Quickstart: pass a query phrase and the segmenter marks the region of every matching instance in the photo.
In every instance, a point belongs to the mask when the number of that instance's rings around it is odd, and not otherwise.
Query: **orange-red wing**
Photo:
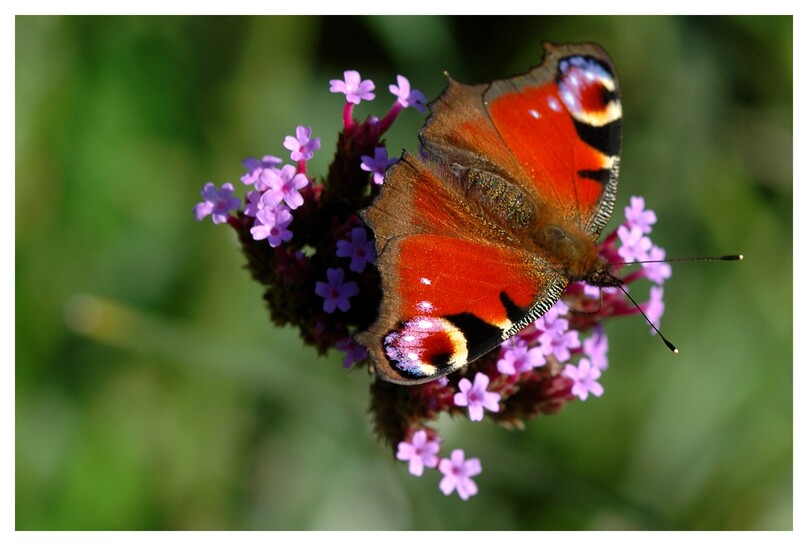
[[[559,46],[545,44],[546,53],[543,63],[522,76],[492,82],[489,86],[466,86],[452,82],[444,94],[431,106],[432,115],[422,134],[426,149],[460,166],[485,169],[524,187],[540,205],[559,218],[588,232],[596,239],[611,216],[617,185],[622,115],[617,76],[609,58],[600,47],[590,44]]]
[[[567,282],[539,256],[526,252],[510,241],[484,218],[475,204],[463,200],[459,182],[448,173],[439,176],[414,157],[406,154],[400,163],[390,169],[380,196],[364,216],[377,235],[378,266],[382,276],[383,298],[378,319],[368,330],[357,336],[357,340],[368,348],[378,373],[387,380],[404,384],[422,383],[450,373],[497,346],[555,303]]]

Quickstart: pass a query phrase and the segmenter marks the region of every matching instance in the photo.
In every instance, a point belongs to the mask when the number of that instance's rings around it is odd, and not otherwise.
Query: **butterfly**
[[[493,349],[547,312],[556,302],[569,282],[582,281],[594,286],[617,286],[623,283],[609,272],[608,262],[597,254],[596,240],[610,218],[615,203],[619,164],[622,112],[617,74],[608,55],[598,44],[544,45],[545,55],[541,64],[521,75],[480,85],[464,85],[449,78],[449,85],[430,106],[430,114],[420,134],[423,152],[418,156],[406,152],[387,171],[379,197],[360,214],[374,232],[383,294],[377,320],[355,339],[366,347],[377,375],[390,382],[411,385],[434,380],[459,369]]]

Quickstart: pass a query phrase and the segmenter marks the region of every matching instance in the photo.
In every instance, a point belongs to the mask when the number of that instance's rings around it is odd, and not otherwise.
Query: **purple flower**
[[[359,227],[351,229],[351,241],[341,240],[337,242],[337,250],[336,255],[339,257],[351,258],[350,270],[359,273],[363,272],[368,263],[373,263],[375,257],[374,242],[367,239],[367,233],[364,228]]]
[[[539,338],[540,348],[543,354],[547,356],[553,355],[560,363],[568,361],[571,357],[570,349],[580,348],[581,344],[579,337],[579,332],[575,330],[570,330],[563,332],[555,330],[542,333]]]
[[[429,441],[426,430],[418,430],[412,436],[411,442],[402,441],[398,445],[397,459],[403,461],[409,461],[409,473],[416,476],[422,476],[424,467],[433,468],[437,466],[439,461],[437,454],[440,448],[439,443],[439,438],[433,441]]]
[[[343,361],[343,368],[349,369],[354,363],[364,360],[367,356],[367,350],[362,346],[358,344],[350,337],[347,337],[336,342],[335,347],[338,350],[346,352],[346,355]]]
[[[374,173],[373,179],[375,184],[380,185],[384,183],[384,173],[387,167],[395,163],[397,159],[388,159],[388,155],[386,149],[383,147],[376,147],[374,153],[374,157],[362,155],[360,168],[365,171]]]
[[[539,347],[528,348],[528,344],[524,342],[518,341],[508,341],[502,344],[502,348],[500,354],[500,358],[497,363],[497,368],[500,373],[508,375],[514,375],[520,373],[527,372],[536,367],[544,366],[546,362],[545,357]]]
[[[569,349],[580,347],[579,333],[574,330],[569,330],[569,321],[560,315],[568,313],[569,309],[560,299],[557,304],[535,322],[536,327],[543,332],[539,335],[540,350],[546,356],[553,355],[560,362],[564,362],[570,359],[571,355]]]
[[[214,224],[219,224],[227,222],[230,210],[237,210],[241,203],[240,199],[232,197],[234,189],[233,185],[228,182],[223,184],[220,190],[211,182],[207,182],[201,191],[204,201],[199,203],[194,207],[193,211],[197,221],[201,221],[205,216],[212,215],[212,220]]]
[[[665,307],[663,299],[664,289],[659,286],[652,286],[650,290],[650,300],[641,306],[647,317],[655,326],[659,327],[661,316],[663,315]],[[651,333],[655,334],[652,328]]]
[[[603,371],[608,368],[608,360],[606,355],[608,351],[608,338],[600,325],[593,329],[593,334],[584,340],[583,345],[583,353],[590,358],[591,365]]]
[[[599,398],[603,393],[605,389],[596,381],[601,375],[601,371],[596,366],[592,366],[589,360],[581,357],[578,366],[567,364],[561,374],[574,382],[570,393],[576,396],[582,401],[587,399],[589,392]]]
[[[624,225],[618,227],[617,234],[622,244],[618,250],[618,254],[624,259],[627,264],[636,261],[648,260],[648,252],[652,245],[651,241],[648,237],[644,236],[642,229],[636,226],[629,228]]]
[[[357,105],[363,100],[372,100],[376,97],[372,92],[375,88],[375,84],[370,80],[362,80],[358,71],[350,70],[344,72],[344,80],[330,80],[331,87],[330,90],[333,93],[342,93],[346,94],[346,101]]]
[[[398,85],[389,85],[389,91],[397,97],[397,102],[403,107],[411,106],[421,112],[427,111],[425,103],[426,98],[420,90],[415,89],[411,89],[408,79],[401,75],[397,75],[397,79]]]
[[[299,191],[301,189],[309,184],[308,178],[303,174],[298,174],[295,167],[291,165],[285,165],[281,170],[273,169],[266,169],[261,176],[261,182],[265,184],[268,189],[262,198],[265,206],[273,207],[278,205],[282,200],[292,210],[296,209],[302,205],[304,200]]]
[[[317,282],[315,292],[318,295],[324,298],[324,302],[323,307],[325,312],[332,314],[337,307],[344,312],[350,310],[350,304],[349,299],[359,293],[357,282],[351,281],[344,284],[344,271],[340,268],[327,268],[327,274],[328,282]]]
[[[625,208],[625,214],[629,227],[639,227],[642,233],[649,234],[652,230],[651,226],[656,223],[657,219],[654,210],[645,210],[645,202],[643,197],[632,196],[630,199],[631,205]]]
[[[669,263],[661,262],[655,263],[642,263],[643,269],[647,278],[656,284],[662,285],[666,279],[670,278],[672,270]],[[653,245],[648,255],[648,259],[655,261],[664,260],[665,256],[665,250],[655,245]]]
[[[286,136],[283,145],[287,149],[291,151],[291,159],[294,161],[305,161],[309,160],[313,157],[313,153],[320,148],[320,138],[311,139],[312,128],[299,126],[296,129],[296,137]]]
[[[282,206],[273,209],[269,208],[262,208],[257,211],[255,226],[250,229],[254,240],[260,240],[267,239],[271,247],[275,248],[292,238],[292,232],[287,229],[292,220],[292,216],[289,210]]]
[[[241,177],[241,181],[247,185],[253,185],[259,178],[264,168],[272,168],[282,163],[280,158],[270,155],[266,155],[260,160],[254,157],[249,157],[243,160],[242,164],[248,171]]]
[[[490,411],[495,412],[499,411],[499,404],[500,394],[486,391],[489,381],[488,376],[481,372],[477,372],[473,384],[466,378],[460,379],[458,386],[461,392],[454,394],[454,404],[457,406],[468,406],[470,420],[475,421],[482,421],[484,408]]]
[[[479,458],[465,459],[464,451],[461,449],[454,449],[451,454],[450,459],[442,459],[439,464],[439,470],[444,476],[439,485],[440,490],[446,495],[451,494],[455,489],[462,500],[466,500],[477,493],[478,489],[476,483],[470,478],[481,473],[482,470]]]
[[[255,217],[259,210],[263,208],[264,204],[262,200],[263,192],[253,190],[246,193],[246,203],[244,209],[243,208],[245,216]]]

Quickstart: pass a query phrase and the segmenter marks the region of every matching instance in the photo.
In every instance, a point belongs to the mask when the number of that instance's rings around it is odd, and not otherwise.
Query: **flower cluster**
[[[312,137],[312,129],[302,125],[282,141],[291,162],[272,155],[244,159],[241,181],[247,189],[243,204],[228,181],[219,188],[209,181],[202,190],[203,201],[193,208],[197,221],[210,215],[215,224],[226,223],[236,230],[253,279],[262,284],[272,323],[297,326],[304,342],[316,348],[321,355],[334,348],[343,353],[343,367],[352,369],[366,364],[367,350],[353,341],[353,335],[369,326],[375,319],[381,297],[373,236],[356,213],[370,204],[384,182],[384,172],[395,160],[389,158],[382,137],[405,108],[426,111],[425,96],[401,76],[388,89],[396,99],[383,117],[368,116],[362,123],[354,119],[355,106],[375,98],[375,84],[355,71],[345,71],[343,79],[331,79],[331,92],[345,95],[336,153],[326,176],[318,180],[307,173],[307,163],[320,148],[320,139]],[[628,301],[621,290],[571,283],[553,308],[510,340],[457,373],[422,385],[407,387],[376,380],[371,383],[371,408],[376,434],[393,448],[397,458],[408,463],[409,473],[420,477],[427,468],[441,472],[440,490],[447,495],[456,492],[463,501],[478,493],[473,477],[481,473],[481,462],[457,448],[442,457],[440,434],[430,425],[443,413],[480,422],[486,418],[508,427],[523,427],[526,419],[558,412],[567,402],[601,396],[605,392],[599,380],[607,367],[608,338],[602,325],[606,319],[643,312],[656,325],[664,310],[662,286],[671,273],[669,265],[659,262],[666,254],[647,237],[657,219],[641,197],[632,197],[623,223],[605,237],[597,250],[613,265],[612,273],[628,285],[643,278],[651,283],[649,298],[637,308]],[[640,268],[626,271],[634,262],[643,262]]]

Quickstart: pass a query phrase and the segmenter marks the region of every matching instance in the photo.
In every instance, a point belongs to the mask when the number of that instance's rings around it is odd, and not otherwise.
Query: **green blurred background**
[[[17,17],[16,26],[16,523],[18,529],[785,529],[792,528],[792,26],[791,17],[326,17]],[[606,395],[529,423],[523,433],[463,420],[440,422],[445,447],[481,457],[480,494],[466,502],[439,493],[437,471],[415,479],[374,439],[368,420],[367,374],[344,372],[338,353],[319,359],[292,331],[270,327],[259,286],[250,279],[230,228],[194,222],[191,211],[204,181],[234,181],[242,195],[240,160],[249,155],[287,155],[280,142],[299,124],[311,125],[324,144],[309,172],[324,175],[340,128],[342,99],[328,92],[328,81],[353,68],[377,82],[377,101],[357,107],[358,116],[382,115],[393,101],[386,88],[400,72],[433,99],[445,85],[444,69],[463,82],[476,83],[520,73],[541,59],[540,41],[598,41],[610,52],[621,76],[624,112],[624,141],[617,219],[631,195],[643,195],[660,218],[652,239],[674,257],[744,252],[745,262],[677,264],[666,288],[667,310],[661,326],[682,352],[674,358],[638,318],[610,323],[610,368],[603,378]],[[408,109],[387,139],[391,153],[416,147],[422,116]]]

